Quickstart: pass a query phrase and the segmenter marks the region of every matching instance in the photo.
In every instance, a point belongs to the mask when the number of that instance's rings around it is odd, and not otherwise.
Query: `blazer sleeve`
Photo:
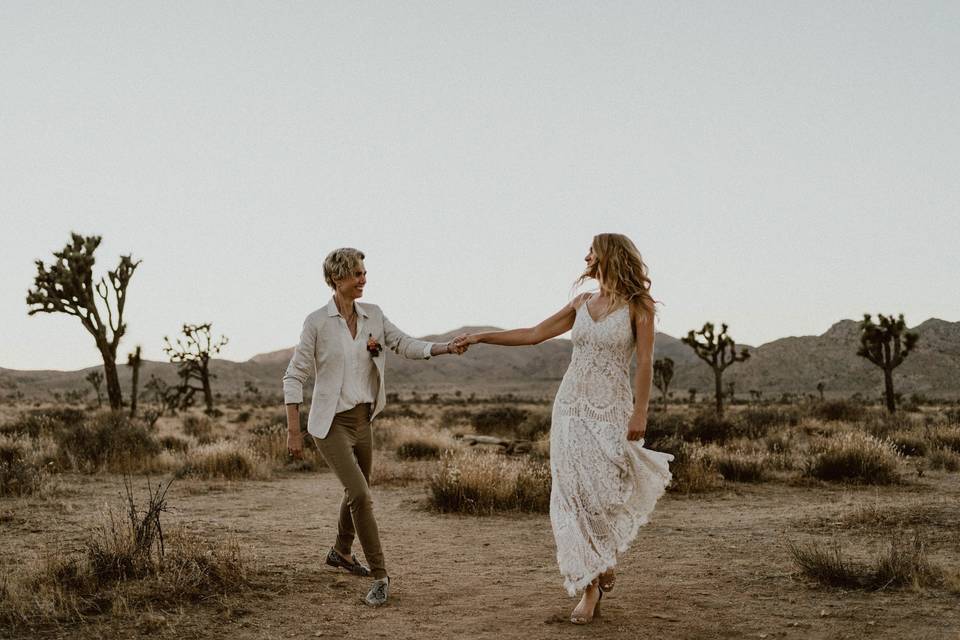
[[[304,323],[299,343],[296,347],[283,377],[284,404],[300,404],[303,400],[303,387],[310,375],[315,372],[315,360],[314,356],[317,337],[316,324],[308,317]]]
[[[387,347],[402,357],[410,359],[428,359],[431,357],[430,352],[434,343],[414,339],[403,332],[398,328],[383,315],[384,339]]]

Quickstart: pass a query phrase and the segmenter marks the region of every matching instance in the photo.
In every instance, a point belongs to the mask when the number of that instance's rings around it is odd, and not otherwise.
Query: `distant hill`
[[[877,368],[856,355],[860,322],[842,319],[819,336],[786,337],[755,347],[744,345],[752,355],[746,363],[736,364],[726,371],[724,381],[734,381],[736,393],[745,397],[750,389],[762,392],[765,398],[785,393],[814,394],[818,382],[823,381],[828,395],[862,394],[873,398],[882,393],[882,375]],[[555,339],[532,347],[512,348],[476,345],[463,357],[442,356],[429,361],[405,360],[387,351],[388,382],[392,392],[427,394],[456,391],[485,395],[510,392],[520,395],[552,396],[569,363],[572,346],[568,339]],[[930,319],[912,329],[921,335],[918,348],[895,373],[897,390],[906,394],[917,392],[936,397],[960,398],[960,323]],[[279,394],[281,378],[292,353],[293,347],[257,355],[245,362],[214,360],[215,389],[226,396],[241,392],[248,381],[265,393]],[[21,391],[26,398],[47,399],[52,393],[89,388],[83,379],[89,369],[71,372],[49,371],[20,371],[0,369],[0,397]],[[676,362],[672,390],[682,397],[690,387],[709,394],[713,384],[712,372],[681,340],[659,332],[656,337],[655,358],[670,357]],[[167,363],[144,362],[141,381],[155,374],[171,382],[176,379],[174,366]],[[445,341],[460,333],[497,329],[493,327],[464,327],[440,335],[424,336],[424,340]],[[121,383],[129,395],[130,369],[121,365]]]

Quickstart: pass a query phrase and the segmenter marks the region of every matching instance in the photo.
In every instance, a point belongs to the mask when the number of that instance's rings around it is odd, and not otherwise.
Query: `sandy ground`
[[[207,536],[236,535],[255,557],[258,587],[250,594],[203,606],[133,615],[126,620],[92,622],[43,634],[63,638],[125,637],[266,639],[283,638],[497,638],[530,640],[540,638],[960,638],[960,597],[941,591],[848,592],[817,587],[796,576],[786,546],[788,540],[802,541],[834,535],[864,557],[884,544],[886,530],[840,530],[830,523],[859,504],[934,504],[946,515],[923,526],[932,539],[932,559],[955,569],[960,561],[960,479],[957,474],[930,475],[893,489],[744,485],[704,496],[667,495],[629,552],[622,556],[617,589],[603,600],[602,617],[586,628],[565,622],[575,602],[561,589],[548,517],[528,515],[477,517],[435,514],[425,509],[423,486],[375,489],[375,504],[393,582],[390,605],[373,611],[361,602],[370,581],[324,566],[322,560],[334,536],[340,486],[329,472],[286,476],[267,482],[219,483],[175,480],[168,497],[174,511],[166,519]],[[0,567],[8,567],[56,543],[68,548],[82,538],[94,514],[108,504],[119,505],[122,486],[119,476],[64,476],[62,491],[46,499],[0,499]],[[146,479],[138,478],[140,496]]]

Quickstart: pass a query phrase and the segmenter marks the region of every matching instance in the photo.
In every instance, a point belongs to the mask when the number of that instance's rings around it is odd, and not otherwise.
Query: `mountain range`
[[[824,383],[826,396],[848,396],[856,393],[877,398],[882,392],[882,371],[856,354],[859,341],[859,321],[840,320],[819,336],[786,337],[759,346],[741,345],[752,355],[746,362],[734,364],[724,374],[724,383],[733,382],[737,395],[746,397],[749,391],[760,392],[766,399],[785,393],[814,394],[819,381]],[[390,390],[403,394],[462,393],[483,396],[511,393],[522,396],[553,397],[570,359],[573,344],[567,339],[553,339],[536,346],[513,348],[475,345],[462,357],[443,356],[427,361],[405,360],[388,351],[387,373]],[[896,390],[906,395],[916,393],[939,398],[960,398],[960,323],[931,318],[911,329],[921,335],[917,348],[894,373]],[[215,374],[214,389],[226,397],[241,392],[250,385],[265,394],[277,395],[281,388],[281,378],[292,353],[292,347],[258,355],[243,363],[219,359],[212,361],[211,369]],[[31,400],[50,399],[53,394],[91,389],[83,379],[92,368],[75,371],[19,371],[0,368],[0,397],[21,396]],[[713,393],[713,371],[677,338],[659,332],[656,337],[655,358],[671,357],[676,364],[671,390],[684,397],[690,388],[702,393]],[[174,364],[144,361],[139,378],[144,382],[153,374],[171,383],[176,380]],[[497,329],[496,327],[465,327],[443,334],[422,337],[429,341],[445,341],[460,333]],[[124,394],[129,395],[131,372],[128,366],[119,366]]]

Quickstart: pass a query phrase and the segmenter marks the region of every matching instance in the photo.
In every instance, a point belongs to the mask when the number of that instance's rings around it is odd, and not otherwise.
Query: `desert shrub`
[[[891,433],[888,438],[903,456],[925,456],[928,450],[928,442],[926,436],[922,433],[915,430],[909,431],[899,431]]]
[[[57,409],[36,409],[21,414],[16,420],[0,427],[0,433],[15,435],[26,435],[32,438],[37,438],[44,434],[53,435],[59,432],[76,427],[85,420],[85,413],[81,410],[69,408],[61,408]]]
[[[443,449],[434,442],[426,440],[412,440],[401,443],[396,450],[396,456],[400,459],[410,460],[433,459],[439,458],[443,454]]]
[[[895,433],[913,431],[918,424],[917,420],[912,416],[907,415],[901,412],[892,415],[888,413],[869,412],[863,420],[861,426],[869,434],[881,439],[888,438]]]
[[[502,406],[482,410],[475,413],[471,416],[471,426],[480,434],[502,433],[506,434],[513,433],[519,425],[527,419],[528,411],[511,406]]]
[[[159,438],[158,443],[164,450],[181,453],[187,451],[190,447],[190,441],[173,435],[170,435]]]
[[[535,440],[544,434],[549,433],[551,426],[551,414],[539,411],[530,411],[525,420],[516,427],[515,433],[518,438],[529,440]]]
[[[866,410],[863,405],[850,400],[839,399],[814,404],[812,411],[814,416],[827,421],[837,421],[856,422],[862,420],[866,414]]]
[[[671,483],[668,487],[668,491],[683,493],[697,493],[709,491],[722,486],[723,478],[714,467],[711,460],[704,453],[702,447],[674,439],[673,442],[680,443],[670,451],[665,448],[659,449],[673,454],[675,459],[670,466],[672,477]]]
[[[46,476],[42,468],[35,463],[29,444],[21,439],[0,435],[0,497],[11,496],[24,496],[38,492],[43,486]]]
[[[60,454],[69,466],[81,471],[94,472],[101,470],[134,472],[149,466],[154,458],[160,451],[160,446],[144,424],[128,417],[126,413],[119,411],[112,411],[99,414],[68,430],[61,431],[56,436]]]
[[[243,591],[250,587],[249,562],[235,540],[205,541],[180,529],[168,532],[161,529],[161,514],[167,511],[165,494],[169,485],[150,491],[147,504],[142,510],[133,498],[129,480],[125,479],[127,494],[126,512],[117,516],[111,509],[82,542],[79,549],[66,554],[58,548],[37,563],[27,564],[5,579],[0,589],[0,619],[10,628],[32,629],[42,625],[89,622],[91,616],[106,614],[122,616],[157,607],[174,608],[185,602],[203,602],[214,596]]]
[[[182,425],[183,431],[185,435],[193,437],[201,444],[207,444],[213,441],[214,437],[214,430],[216,425],[212,419],[205,415],[188,415],[183,418]]]
[[[761,452],[750,452],[739,449],[732,450],[715,446],[704,447],[702,454],[709,462],[711,467],[721,474],[725,480],[739,482],[762,482],[766,476],[765,468],[768,464],[768,455]]]
[[[234,423],[244,424],[248,422],[252,416],[252,412],[248,410],[244,410],[237,414],[237,415],[233,420]]]
[[[656,443],[669,438],[679,437],[688,431],[688,421],[682,414],[676,413],[668,413],[661,411],[655,411],[649,414],[644,438],[646,442],[650,443],[653,448],[657,448]]]
[[[800,416],[795,408],[750,407],[737,412],[733,418],[734,429],[739,437],[760,438],[766,435],[772,427],[785,425],[794,426],[799,423]]]
[[[795,437],[794,432],[786,430],[782,430],[768,435],[764,438],[764,444],[768,452],[772,454],[790,454],[794,449],[794,443]]]
[[[825,441],[821,450],[808,462],[805,475],[827,481],[845,481],[868,484],[887,484],[899,482],[898,463],[900,455],[891,443],[879,440],[869,435],[857,432],[847,432]]]
[[[926,553],[924,540],[918,533],[910,541],[895,535],[885,550],[870,563],[864,564],[845,558],[838,543],[827,545],[817,544],[799,545],[790,542],[789,549],[795,564],[804,575],[828,586],[847,588],[875,590],[892,588],[940,586],[943,582],[943,572],[930,563]]]
[[[388,405],[378,414],[378,418],[386,419],[397,418],[402,418],[423,419],[426,415],[414,409],[409,404],[402,404],[398,406]]]
[[[683,435],[683,439],[689,441],[695,440],[705,443],[721,443],[736,435],[734,423],[722,417],[711,411],[706,411],[697,414],[687,428]]]
[[[960,455],[951,449],[944,447],[938,447],[930,451],[927,459],[932,469],[942,469],[949,472],[955,472],[960,470]]]
[[[960,454],[960,426],[952,426],[948,427],[942,426],[929,429],[927,437],[932,447],[949,449]]]
[[[503,511],[514,511],[544,513],[549,511],[550,486],[551,482],[549,467],[542,462],[525,458],[509,458],[501,455],[469,452],[449,454],[443,459],[440,470],[431,478],[429,485],[429,502],[432,507],[441,512],[455,512],[480,515]]]
[[[446,429],[461,425],[465,425],[470,424],[472,420],[473,412],[466,409],[445,409],[442,413],[439,419],[439,427]]]
[[[427,482],[434,474],[438,463],[436,460],[412,461],[398,461],[385,457],[381,457],[376,459],[373,465],[370,478],[370,486],[408,486],[412,484],[419,484]]]
[[[188,453],[183,465],[177,472],[177,477],[186,477],[202,479],[217,479],[234,480],[257,479],[268,477],[269,473],[263,461],[252,448],[234,441],[221,441],[199,446]]]

